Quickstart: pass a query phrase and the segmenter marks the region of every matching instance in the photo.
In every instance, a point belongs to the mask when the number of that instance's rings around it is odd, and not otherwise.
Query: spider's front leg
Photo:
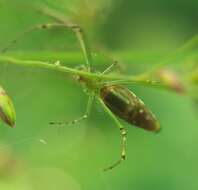
[[[66,22],[64,23],[52,23],[40,24],[32,27],[27,30],[18,36],[18,37],[11,41],[10,42],[6,47],[1,50],[2,53],[6,52],[10,47],[16,43],[27,34],[33,31],[38,30],[55,28],[59,27],[63,28],[67,28],[74,32],[79,42],[85,59],[87,70],[90,71],[91,69],[92,61],[92,57],[88,42],[87,41],[85,34],[82,29],[79,25],[64,21]]]

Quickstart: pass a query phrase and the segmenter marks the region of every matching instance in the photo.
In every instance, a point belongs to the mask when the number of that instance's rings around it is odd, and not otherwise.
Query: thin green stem
[[[37,9],[40,13],[52,18],[53,19],[60,24],[56,24],[59,25],[73,26],[72,29],[75,32],[81,47],[86,63],[88,70],[89,71],[92,65],[93,60],[92,58],[92,54],[86,37],[85,34],[79,26],[70,22],[68,22],[68,19],[62,14],[53,9],[50,9],[48,6],[44,5]],[[177,60],[178,57],[182,57],[188,52],[197,46],[198,42],[198,34],[194,36],[183,45],[171,53],[159,62],[157,66],[155,66],[148,71],[143,73],[144,74],[138,76],[138,79],[141,79],[141,83],[143,80],[143,84],[148,84],[147,79],[149,79],[153,76],[154,76],[156,72],[167,64],[173,61]],[[133,82],[131,78],[128,79],[124,78],[125,81]],[[103,76],[99,78],[104,78],[107,76]],[[158,85],[157,83],[157,86],[163,86],[162,84]],[[120,80],[123,80],[123,76],[122,79]],[[151,85],[150,82],[149,85]]]
[[[67,74],[77,75],[88,78],[94,80],[94,79],[98,79],[108,84],[108,81],[117,81],[118,84],[120,82],[129,84],[135,84],[147,86],[164,88],[168,90],[170,90],[167,86],[161,83],[155,83],[157,82],[142,79],[140,76],[134,76],[128,77],[120,75],[121,76],[111,75],[101,75],[101,73],[95,73],[83,71],[71,68],[57,64],[53,64],[41,61],[24,60],[16,59],[11,57],[5,56],[0,56],[0,64],[3,63],[17,65],[21,66],[26,67],[43,68],[44,69]]]
[[[76,74],[89,77],[89,73],[81,71],[64,66],[59,65],[55,64],[51,64],[47,62],[40,61],[24,60],[16,59],[11,57],[5,56],[0,56],[0,62],[3,63],[11,64],[16,65],[27,67],[41,68],[49,70],[56,71],[64,73]]]
[[[192,50],[193,49],[197,46],[198,46],[198,34],[197,34],[194,36],[183,45],[182,46],[178,48],[169,55],[167,56],[158,63],[157,66],[154,67],[150,70],[149,71],[142,74],[142,78],[146,78],[145,79],[150,76],[154,74],[154,73],[160,69],[165,66],[172,61],[176,60],[179,57],[185,55],[183,54],[187,54],[187,52]]]
[[[81,27],[68,21],[69,22],[65,21],[64,23],[52,23],[40,24],[32,27],[21,34],[15,39],[10,42],[6,47],[1,50],[3,53],[7,51],[10,47],[21,39],[27,34],[36,30],[48,29],[56,27],[60,27],[67,28],[74,32],[74,33],[80,44],[80,48],[81,47],[88,71],[90,71],[92,63],[92,58],[91,51],[89,47],[89,44],[87,40],[86,36]]]

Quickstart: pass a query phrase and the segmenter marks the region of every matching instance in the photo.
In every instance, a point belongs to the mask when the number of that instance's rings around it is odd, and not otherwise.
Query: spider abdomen
[[[131,124],[149,131],[158,132],[159,132],[160,128],[160,125],[154,114],[146,107],[142,100],[138,98],[135,94],[126,88],[122,86],[115,85],[112,85],[108,86],[104,86],[100,91],[100,96],[104,103],[115,115]]]

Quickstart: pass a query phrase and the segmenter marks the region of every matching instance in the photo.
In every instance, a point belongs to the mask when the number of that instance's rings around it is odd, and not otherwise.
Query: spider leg
[[[118,62],[116,61],[114,61],[111,65],[104,70],[101,74],[102,75],[106,74],[112,71],[112,69],[116,68],[114,67],[117,66]]]
[[[83,120],[87,119],[90,114],[94,99],[94,95],[93,94],[89,96],[86,109],[85,114],[84,114],[81,116],[71,121],[62,122],[58,122],[52,121],[49,123],[52,125],[74,125],[78,123]]]
[[[92,58],[91,52],[85,34],[82,29],[81,27],[76,24],[75,24],[68,22],[65,21],[64,23],[52,23],[40,24],[32,27],[27,30],[18,36],[18,37],[11,41],[10,42],[6,47],[1,50],[2,53],[6,52],[10,47],[19,41],[22,37],[31,32],[37,30],[45,29],[49,29],[57,27],[60,27],[67,28],[74,32],[80,44],[84,57],[86,62],[86,66],[89,72],[91,70]]]
[[[116,117],[103,102],[101,99],[99,99],[105,111],[106,112],[108,113],[117,125],[119,128],[122,141],[121,152],[120,159],[118,160],[114,163],[108,167],[103,170],[106,171],[110,170],[114,168],[120,164],[126,159],[126,140],[127,140],[126,136],[127,134],[125,129],[121,124]]]

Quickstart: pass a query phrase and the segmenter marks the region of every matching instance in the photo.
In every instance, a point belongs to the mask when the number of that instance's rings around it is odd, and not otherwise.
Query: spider
[[[73,124],[81,121],[87,119],[90,113],[94,99],[98,99],[104,110],[114,121],[120,132],[122,143],[120,158],[115,162],[111,165],[105,168],[104,171],[110,170],[119,165],[122,161],[126,159],[126,145],[127,135],[126,131],[124,127],[121,123],[119,119],[121,119],[137,127],[142,128],[148,131],[156,132],[160,132],[160,126],[159,122],[155,116],[145,105],[142,100],[126,87],[122,85],[129,81],[123,80],[113,80],[115,81],[104,80],[103,76],[109,73],[117,64],[116,61],[103,71],[98,77],[92,78],[77,74],[76,77],[77,80],[86,87],[89,96],[86,111],[82,116],[72,121],[67,123]],[[79,69],[88,73],[93,73],[92,62],[92,56],[87,39],[83,30],[79,25],[71,23],[61,19],[55,15],[45,11],[41,13],[43,13],[53,18],[59,22],[53,23],[41,24],[33,27],[26,31],[16,39],[10,42],[2,51],[3,52],[7,51],[10,47],[12,45],[18,41],[22,36],[34,30],[43,29],[48,29],[56,27],[61,27],[69,29],[74,32],[79,42],[84,56],[85,62],[85,66]],[[61,125],[67,122],[54,122],[54,121],[49,123],[53,125],[57,124]]]

